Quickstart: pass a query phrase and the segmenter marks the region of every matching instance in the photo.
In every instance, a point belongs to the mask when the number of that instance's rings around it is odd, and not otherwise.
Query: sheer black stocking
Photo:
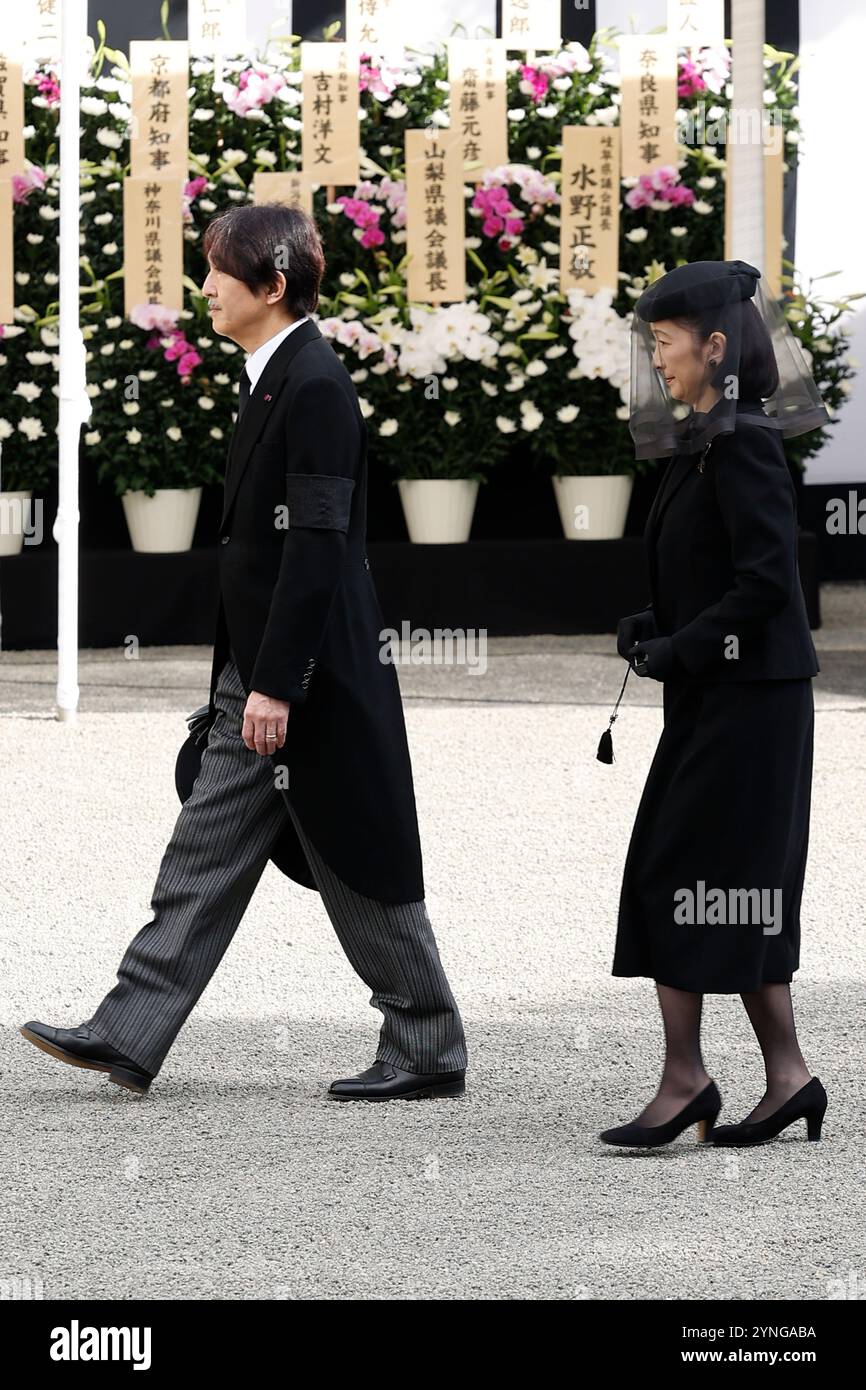
[[[649,1126],[658,1126],[670,1120],[709,1084],[710,1078],[705,1069],[701,1053],[700,1034],[703,995],[657,984],[657,992],[664,1025],[665,1041],[665,1055],[663,1071],[657,1094],[636,1119],[636,1123]]]
[[[765,984],[759,991],[740,995],[745,1007],[763,1055],[766,1074],[766,1090],[762,1099],[746,1118],[750,1121],[759,1120],[774,1112],[812,1079],[799,1047],[794,1020],[790,987],[787,983]]]

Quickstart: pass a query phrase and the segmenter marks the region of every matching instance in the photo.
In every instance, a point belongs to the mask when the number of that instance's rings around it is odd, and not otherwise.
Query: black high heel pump
[[[697,1142],[705,1142],[711,1137],[714,1125],[721,1108],[721,1097],[715,1084],[712,1080],[706,1088],[669,1121],[659,1126],[644,1126],[632,1123],[606,1130],[599,1135],[602,1142],[629,1147],[650,1147],[668,1144],[693,1124],[697,1126]]]
[[[745,1146],[763,1143],[773,1138],[798,1119],[805,1118],[807,1127],[807,1137],[809,1141],[820,1141],[822,1124],[827,1105],[827,1093],[818,1077],[812,1077],[810,1081],[771,1115],[759,1121],[721,1126],[715,1129],[711,1137],[713,1143],[720,1146]]]

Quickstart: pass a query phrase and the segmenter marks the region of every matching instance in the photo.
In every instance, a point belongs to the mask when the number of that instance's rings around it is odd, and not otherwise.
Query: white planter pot
[[[123,495],[122,500],[133,549],[138,552],[158,553],[181,552],[191,548],[201,497],[202,487],[183,489],[158,489],[152,498],[143,493],[129,491]]]
[[[450,543],[467,541],[470,533],[478,489],[478,482],[464,479],[432,479],[410,480],[400,479],[398,485],[410,539],[413,543]]]
[[[0,556],[9,556],[21,553],[23,545],[24,525],[31,523],[30,510],[27,504],[32,500],[32,490],[0,492]]]
[[[568,540],[586,540],[617,539],[623,536],[634,479],[628,475],[569,475],[552,479],[564,535]]]

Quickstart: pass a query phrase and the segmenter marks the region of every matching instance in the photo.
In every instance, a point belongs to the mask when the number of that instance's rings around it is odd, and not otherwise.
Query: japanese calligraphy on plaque
[[[619,132],[618,128],[565,126],[562,130],[560,261],[560,288],[564,292],[576,287],[593,294],[599,287],[618,291],[618,276],[620,160]]]
[[[359,70],[358,49],[343,43],[301,43],[302,85],[302,172],[309,182],[325,185],[355,184],[360,177],[359,94]]]
[[[188,0],[188,35],[191,52],[213,52],[219,49],[225,52],[242,52],[247,44],[247,31],[246,0]]]
[[[61,0],[25,0],[23,11],[19,18],[25,24],[28,58],[42,62],[53,62],[59,60],[61,47],[61,27],[62,9]],[[5,11],[22,7],[20,0],[7,0],[3,7],[3,22],[4,30],[11,18]]]
[[[309,182],[302,173],[294,171],[282,172],[264,172],[260,171],[255,173],[253,183],[254,202],[258,204],[275,202],[297,207],[312,215],[312,189]]]
[[[401,42],[405,36],[401,22],[401,10],[410,0],[346,0],[345,10],[346,22],[345,32],[348,44],[359,45],[361,51],[375,54],[390,46]],[[411,0],[414,7],[418,0]]]
[[[130,45],[132,93],[131,175],[135,177],[186,178],[188,173],[188,42],[166,42],[132,41]]]
[[[669,36],[675,39],[678,47],[724,46],[724,0],[667,0],[667,28]]]
[[[450,112],[451,130],[460,137],[463,168],[468,177],[482,178],[484,168],[495,168],[508,162],[505,44],[499,40],[452,40],[448,41],[448,72],[450,88]]]
[[[182,206],[184,178],[145,178],[129,177],[124,182],[124,257],[125,311],[127,318],[136,304],[153,303],[179,310],[183,308],[183,265]]]
[[[679,155],[676,134],[677,80],[677,44],[669,35],[623,35],[617,41],[620,57],[622,99],[620,113],[622,136],[622,177],[635,177],[652,171],[661,165],[677,165]]]
[[[12,175],[24,173],[24,95],[21,56],[16,50],[0,46],[0,179],[11,179]]]
[[[431,129],[427,130],[406,130],[405,151],[407,194],[408,295],[410,300],[435,304],[465,299],[465,209],[460,137],[452,129]]]
[[[560,49],[561,44],[560,0],[502,0],[501,36],[508,49],[523,48]]]

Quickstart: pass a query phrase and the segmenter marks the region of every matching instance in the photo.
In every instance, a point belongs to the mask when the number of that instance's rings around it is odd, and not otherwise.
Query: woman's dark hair
[[[686,317],[679,317],[674,321],[689,329],[704,343],[714,331],[725,333],[727,342],[725,354],[711,377],[711,385],[723,391],[731,375],[738,377],[738,393],[741,399],[769,399],[779,386],[778,366],[769,333],[753,301],[748,299],[720,308],[710,308]],[[739,361],[734,360],[737,337],[739,335]]]
[[[321,240],[315,222],[301,209],[276,203],[235,206],[213,220],[206,229],[203,240],[203,252],[216,270],[240,280],[254,293],[274,287],[278,270],[286,277],[286,289],[283,304],[293,319],[315,312],[325,263]]]

